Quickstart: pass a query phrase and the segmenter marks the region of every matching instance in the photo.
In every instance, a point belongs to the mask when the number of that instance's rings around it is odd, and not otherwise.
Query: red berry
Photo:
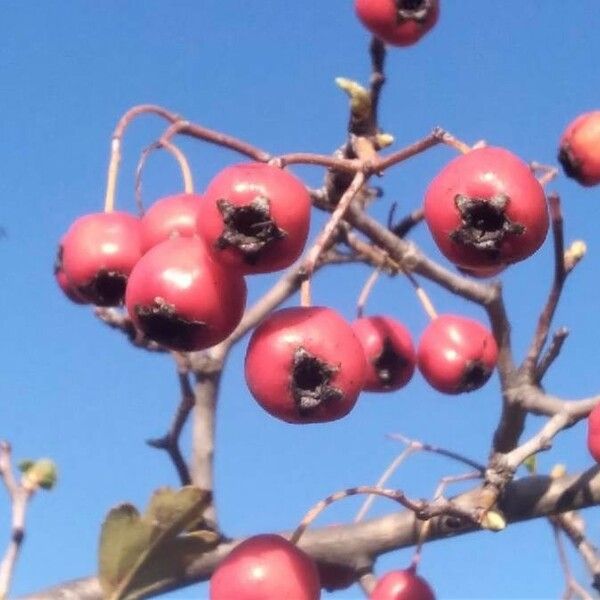
[[[497,345],[490,331],[477,321],[460,316],[447,314],[439,316],[431,321],[421,337],[417,353],[419,370],[431,386],[442,393],[455,394],[476,390],[486,383],[496,365],[498,354]]]
[[[126,293],[126,303],[129,314],[137,327],[149,338],[173,350],[194,351],[209,347],[225,339],[238,324],[243,314],[246,298],[246,286],[243,278],[238,272],[231,272],[213,261],[201,240],[196,237],[177,237],[165,241],[148,251],[137,263],[130,276]]]
[[[363,346],[367,363],[366,380],[364,389],[370,391],[391,391],[399,389],[409,382],[414,372],[416,360],[415,352],[410,333],[401,323],[387,316],[371,316],[357,319],[352,325],[355,334]]]
[[[588,429],[587,438],[587,444],[590,453],[596,462],[600,463],[600,404],[596,404],[590,413],[587,420]]]
[[[317,565],[321,588],[330,592],[347,589],[357,581],[357,575],[355,569],[348,566],[330,563],[318,562]]]
[[[311,204],[309,195],[303,183],[290,173],[277,167],[262,163],[246,163],[228,167],[217,174],[207,187],[198,221],[198,230],[220,262],[239,268],[245,273],[261,273],[275,271],[291,265],[301,254],[308,234]]]
[[[370,600],[435,600],[434,592],[425,580],[414,572],[414,569],[410,569],[392,571],[380,578],[370,596]]]
[[[506,265],[500,265],[496,266],[492,266],[477,268],[457,267],[462,274],[467,275],[474,278],[481,279],[494,277],[502,272],[506,269]]]
[[[143,216],[141,220],[142,252],[146,252],[152,247],[174,235],[190,237],[196,234],[198,212],[200,208],[201,195],[184,193],[176,195],[165,197],[156,201]]]
[[[477,269],[520,261],[534,253],[544,242],[548,230],[549,222],[544,191],[526,163],[505,149],[492,147],[485,147],[473,150],[452,160],[434,179],[429,186],[425,195],[424,205],[425,219],[432,235],[441,252],[450,260],[459,266]]]
[[[336,420],[348,414],[355,404],[364,385],[366,366],[364,352],[350,325],[335,311],[324,307],[290,308],[277,311],[266,318],[255,331],[250,340],[245,361],[245,374],[247,383],[252,394],[261,406],[272,415],[290,423],[310,423]]]
[[[584,186],[592,186],[600,183],[600,111],[593,111],[581,115],[568,125],[561,138],[560,142],[558,158],[562,165],[566,175],[574,179]]]
[[[365,27],[372,33],[386,43],[396,46],[406,46],[414,44],[436,24],[439,16],[439,0],[355,0],[355,12]]]
[[[210,579],[210,600],[318,600],[320,596],[320,586],[318,572],[314,562],[308,555],[281,536],[265,534],[249,538],[234,548],[219,565]]]
[[[73,289],[81,296],[91,303],[101,306],[116,306],[123,302],[127,277],[141,256],[141,248],[139,219],[129,214],[121,212],[89,214],[79,218],[70,227],[63,239],[59,253],[62,263],[62,268]]]
[[[62,265],[62,241],[58,251],[54,266],[54,275],[57,283],[67,298],[77,304],[88,304],[89,302],[80,294],[77,291],[72,285],[65,274]]]

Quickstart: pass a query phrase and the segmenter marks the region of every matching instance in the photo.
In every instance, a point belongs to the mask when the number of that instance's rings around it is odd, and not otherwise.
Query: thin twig
[[[181,433],[194,406],[194,393],[189,380],[189,371],[177,354],[173,353],[178,367],[177,373],[180,389],[180,400],[168,432],[163,437],[147,440],[147,444],[155,448],[165,450],[169,456],[175,467],[182,485],[187,485],[191,483],[191,477],[185,460],[180,450],[179,441]]]
[[[525,372],[533,377],[541,353],[546,342],[551,322],[559,302],[566,276],[564,257],[564,246],[563,223],[560,205],[560,199],[557,194],[553,194],[548,197],[554,243],[554,280],[546,304],[541,312],[533,339],[523,365]]]
[[[10,588],[12,578],[25,535],[25,517],[28,503],[35,491],[34,487],[17,483],[13,473],[10,444],[4,441],[0,441],[0,475],[11,501],[11,529],[10,540],[0,564],[0,600],[7,598]]]
[[[360,293],[357,301],[356,310],[357,318],[361,318],[363,315],[364,309],[369,296],[373,289],[378,279],[381,272],[381,268],[377,268],[371,272],[362,289]]]
[[[565,327],[560,327],[554,334],[545,353],[540,359],[536,370],[535,379],[537,382],[541,382],[549,368],[558,357],[565,341],[569,334],[569,330]]]

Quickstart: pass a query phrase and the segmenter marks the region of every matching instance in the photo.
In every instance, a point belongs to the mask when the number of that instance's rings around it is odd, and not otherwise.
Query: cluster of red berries
[[[237,545],[219,565],[210,579],[210,600],[279,600],[287,598],[297,600],[319,600],[322,587],[331,590],[348,588],[354,581],[354,577],[339,577],[323,576],[324,572],[321,565],[315,563],[313,559],[293,544],[281,536],[268,534],[254,536]],[[370,596],[370,600],[435,600],[435,595],[425,580],[416,573],[414,568],[389,572],[380,578]]]
[[[156,202],[141,219],[122,212],[109,212],[86,215],[73,223],[61,241],[55,268],[55,275],[60,286],[71,299],[79,303],[92,303],[99,306],[117,306],[125,303],[132,321],[149,338],[173,350],[194,351],[209,347],[225,339],[239,323],[245,308],[246,290],[244,275],[279,270],[293,263],[302,251],[308,234],[310,214],[310,199],[304,185],[289,172],[263,163],[251,163],[227,167],[214,178],[203,195],[185,194],[164,198]]]

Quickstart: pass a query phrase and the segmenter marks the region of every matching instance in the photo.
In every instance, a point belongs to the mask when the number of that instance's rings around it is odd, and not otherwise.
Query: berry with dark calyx
[[[228,270],[213,261],[202,240],[197,237],[175,237],[161,243],[150,250],[138,261],[130,276],[126,293],[127,310],[134,323],[148,338],[173,350],[194,351],[204,349],[217,344],[228,336],[238,324],[243,314],[246,300],[246,286],[242,275]]]
[[[587,423],[587,444],[589,452],[596,462],[600,463],[600,404],[596,404],[588,416]]]
[[[473,391],[483,386],[489,379],[496,365],[498,354],[498,348],[492,333],[478,321],[457,315],[445,314],[433,319],[424,332],[418,345],[417,356],[419,370],[431,386],[441,392],[448,394],[457,394]]]
[[[355,11],[359,19],[368,30],[385,43],[395,46],[408,46],[414,44],[430,30],[435,26],[439,16],[439,0],[355,0]]]
[[[318,600],[320,596],[320,584],[317,568],[312,558],[283,537],[270,534],[263,534],[251,537],[236,546],[218,566],[210,580],[209,596],[211,600]]]
[[[158,199],[146,212],[141,220],[142,249],[144,253],[157,244],[175,235],[190,237],[196,234],[198,213],[201,205],[201,196],[196,194],[183,193]]]
[[[499,266],[524,260],[535,252],[545,240],[549,225],[548,209],[543,189],[525,162],[505,149],[493,147],[482,147],[471,151],[454,159],[443,168],[430,184],[425,194],[424,207],[425,220],[437,246],[447,258],[458,266],[476,269]]]
[[[567,126],[560,140],[558,158],[564,170],[565,174],[585,186],[592,186],[600,183],[600,111],[592,111],[579,116]]]
[[[117,306],[123,303],[127,279],[131,271],[141,256],[140,222],[138,218],[124,212],[105,212],[85,215],[74,222],[63,238],[59,252],[62,269],[73,290],[87,301],[99,306]]]
[[[369,391],[382,392],[400,389],[409,382],[414,372],[416,361],[416,356],[410,332],[400,323],[388,316],[370,316],[360,318],[352,323],[352,327],[363,347],[367,364],[366,380],[364,389]]]
[[[414,568],[409,568],[405,570],[397,570],[389,572],[380,578],[370,596],[368,600],[435,600],[435,594],[425,579],[417,575]]]
[[[245,376],[250,391],[259,404],[272,415],[289,423],[311,423],[331,421],[344,417],[354,407],[365,380],[366,364],[363,349],[348,323],[337,312],[325,307],[300,307],[279,310],[271,314],[260,324],[251,337],[245,358]]]
[[[198,219],[198,231],[205,240],[218,261],[241,270],[245,273],[261,273],[275,271],[288,267],[300,256],[308,235],[311,203],[309,195],[303,183],[288,171],[263,163],[244,163],[225,168],[210,182],[203,196],[202,206]]]

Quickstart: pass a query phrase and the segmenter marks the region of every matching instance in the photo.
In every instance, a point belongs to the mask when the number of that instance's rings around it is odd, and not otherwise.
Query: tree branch
[[[357,560],[364,561],[365,557],[376,557],[387,552],[416,545],[418,539],[418,519],[412,511],[407,510],[354,524],[308,530],[304,534],[299,545],[317,560],[354,567]],[[557,479],[546,476],[531,476],[510,482],[505,488],[499,507],[509,524],[600,504],[600,467],[596,466],[578,475],[566,475]],[[208,579],[216,566],[241,539],[218,545],[216,549],[201,556],[179,577],[175,578],[157,593],[162,593],[187,586]],[[101,600],[102,596],[97,579],[90,577],[71,582],[67,582],[50,589],[26,596],[22,600]],[[432,517],[428,537],[429,541],[451,537],[477,531],[478,527],[471,523],[461,523],[458,528],[455,518],[443,517]],[[477,487],[452,499],[456,505],[468,509],[477,505],[482,487]]]

